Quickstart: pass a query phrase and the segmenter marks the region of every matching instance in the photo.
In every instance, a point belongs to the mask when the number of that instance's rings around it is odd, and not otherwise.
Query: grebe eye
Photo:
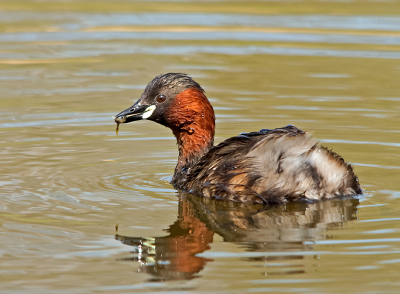
[[[158,94],[156,97],[157,104],[158,103],[162,103],[166,100],[166,96],[163,94]]]

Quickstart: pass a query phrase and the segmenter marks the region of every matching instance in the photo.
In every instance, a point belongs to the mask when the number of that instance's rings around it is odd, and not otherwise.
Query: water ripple
[[[327,143],[331,143],[350,144],[371,145],[392,146],[390,147],[400,147],[400,143],[395,143],[381,142],[363,141],[344,140],[330,139],[320,139],[320,142]],[[395,166],[394,168],[396,168]]]
[[[79,29],[87,27],[100,26],[136,25],[140,26],[144,24],[150,26],[159,25],[218,26],[250,26],[304,28],[333,29],[378,30],[398,31],[400,26],[400,18],[396,16],[376,16],[372,15],[368,16],[358,15],[320,15],[316,14],[304,15],[257,15],[235,14],[234,15],[213,13],[167,13],[163,12],[149,13],[117,13],[101,14],[97,13],[61,12],[56,14],[49,12],[39,12],[31,11],[27,12],[3,11],[0,14],[0,18],[2,22],[37,21],[44,19],[61,22],[63,27],[67,29]]]

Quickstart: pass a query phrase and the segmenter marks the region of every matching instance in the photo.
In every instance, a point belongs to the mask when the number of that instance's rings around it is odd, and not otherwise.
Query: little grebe
[[[363,194],[359,182],[350,164],[346,163],[338,154],[321,146],[305,132],[292,125],[271,130],[263,129],[257,132],[244,133],[226,140],[216,146],[213,145],[215,129],[215,121],[214,110],[200,85],[187,75],[179,73],[169,73],[156,77],[148,84],[140,98],[134,105],[116,115],[115,120],[116,124],[148,119],[170,128],[177,140],[179,155],[178,161],[171,183],[175,188],[205,197],[249,203],[273,204],[304,199],[309,200],[329,199],[335,197]]]

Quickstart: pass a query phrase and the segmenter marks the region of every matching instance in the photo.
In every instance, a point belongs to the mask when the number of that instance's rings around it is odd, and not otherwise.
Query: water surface
[[[398,1],[250,1],[246,2],[226,1],[134,1],[94,2],[62,1],[3,1],[0,5],[0,226],[1,293],[128,293],[170,292],[261,293],[397,293],[400,285],[400,118],[400,7]],[[168,129],[148,121],[121,126],[118,138],[111,116],[131,105],[154,76],[168,72],[186,72],[203,86],[216,111],[217,120],[216,143],[239,133],[293,124],[312,133],[316,138],[352,163],[366,192],[364,197],[269,207],[251,206],[206,200],[175,191],[169,183],[177,158],[176,142]]]

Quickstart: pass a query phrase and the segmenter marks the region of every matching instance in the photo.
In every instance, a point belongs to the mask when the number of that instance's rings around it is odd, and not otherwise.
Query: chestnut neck
[[[179,155],[174,177],[196,164],[201,157],[205,154],[213,147],[213,143],[215,131],[215,120],[214,111],[209,101],[201,89],[195,88],[190,88],[177,95],[171,104],[168,111],[165,113],[166,117],[167,125],[172,131],[177,140]]]

